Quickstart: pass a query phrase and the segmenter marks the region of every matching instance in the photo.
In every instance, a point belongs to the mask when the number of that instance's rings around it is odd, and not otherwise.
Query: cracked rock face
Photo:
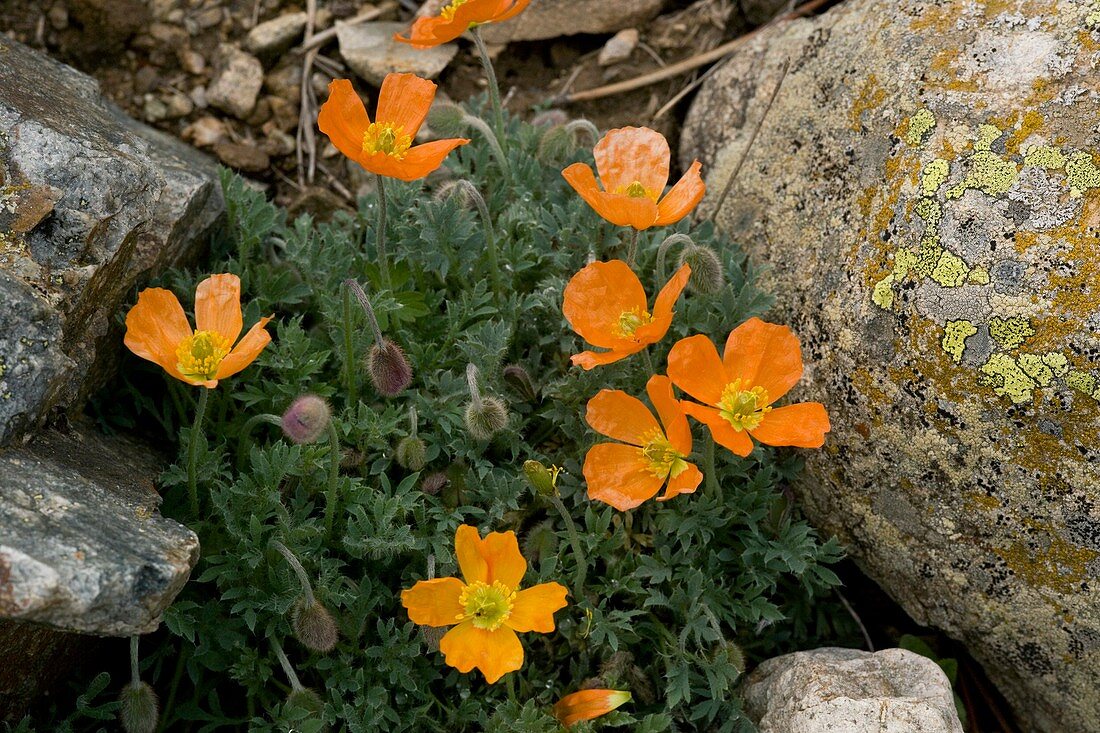
[[[760,733],[956,733],[964,733],[955,707],[950,683],[938,665],[931,660],[903,649],[889,649],[874,653],[842,648],[824,648],[775,657],[763,663],[745,680],[744,693],[747,713],[758,726]]]
[[[119,314],[133,299],[133,288],[152,273],[197,253],[224,208],[214,165],[209,159],[180,142],[135,122],[100,96],[96,81],[4,37],[0,37],[0,305],[0,446],[42,422],[51,411],[76,407],[109,376],[121,350]]]
[[[823,450],[808,454],[808,478],[800,488],[803,505],[813,521],[845,542],[858,562],[916,618],[964,641],[1008,697],[1028,730],[1073,733],[1100,730],[1100,86],[1100,4],[1092,0],[849,0],[819,17],[770,28],[741,50],[700,89],[681,140],[684,163],[701,158],[711,190],[720,192],[759,119],[787,58],[792,64],[772,110],[717,220],[761,262],[768,262],[779,307],[773,318],[790,324],[801,337],[808,371],[799,398],[827,404],[834,426]]]
[[[47,432],[24,447],[0,449],[0,618],[45,624],[65,630],[118,637],[155,631],[163,613],[187,580],[199,554],[198,538],[188,529],[156,513],[160,500],[151,480],[158,475],[160,463],[145,447],[119,437],[106,438],[82,429],[66,434]]]

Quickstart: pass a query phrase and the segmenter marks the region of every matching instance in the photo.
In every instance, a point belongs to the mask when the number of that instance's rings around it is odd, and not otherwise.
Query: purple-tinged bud
[[[292,620],[292,627],[297,638],[306,647],[315,651],[326,653],[334,648],[338,640],[339,633],[335,622],[330,612],[319,602],[315,600],[310,604],[303,599],[298,602],[295,608]]]
[[[433,496],[440,494],[450,481],[445,472],[435,472],[423,478],[420,487],[424,493]]]
[[[142,681],[137,681],[126,685],[123,689],[120,698],[120,705],[119,716],[122,729],[127,733],[155,733],[158,725],[159,715],[159,706],[157,696],[150,685]]]
[[[381,342],[373,345],[368,355],[367,366],[371,380],[376,390],[385,397],[393,397],[399,394],[412,383],[412,368],[402,349],[397,345],[388,339],[384,338]]]
[[[323,398],[310,394],[299,396],[282,415],[281,423],[284,434],[291,441],[298,444],[314,443],[322,437],[327,429],[331,418],[331,410],[328,404]]]

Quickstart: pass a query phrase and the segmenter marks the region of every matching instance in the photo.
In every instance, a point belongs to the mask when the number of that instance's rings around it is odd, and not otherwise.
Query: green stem
[[[189,494],[192,513],[197,520],[200,512],[200,506],[197,487],[197,455],[199,439],[202,434],[202,426],[208,403],[210,390],[203,387],[200,392],[195,416],[191,432],[189,436],[188,462],[187,466]]]
[[[358,402],[358,383],[356,377],[356,358],[353,340],[353,312],[352,299],[353,295],[349,289],[345,288],[343,292],[343,316],[345,359],[345,387],[348,397],[348,404],[354,408]]]
[[[632,227],[630,228],[631,233],[628,247],[626,263],[632,268],[634,267],[638,248],[639,234],[639,230]]]
[[[325,527],[326,538],[331,538],[336,506],[338,498],[337,493],[341,453],[338,433],[335,426],[335,421],[330,421],[328,428],[330,443],[330,465],[326,496]]]
[[[649,352],[648,348],[642,350],[643,362],[648,374],[651,375],[656,374],[653,363],[652,358]]]
[[[282,422],[280,417],[272,414],[262,413],[253,416],[247,420],[241,429],[238,439],[238,444],[236,456],[236,462],[239,468],[244,459],[251,432],[262,421],[281,428]]]
[[[720,488],[716,473],[715,460],[715,442],[713,437],[708,432],[704,456],[704,466],[706,474],[705,478],[707,491],[713,496],[719,496]]]
[[[495,120],[495,129],[498,136],[502,136],[504,132],[504,120],[500,92],[494,68],[487,48],[482,38],[478,26],[470,30],[478,50],[481,62],[484,68],[488,85],[488,90]]]
[[[575,524],[568,510],[559,495],[549,497],[565,523],[577,566],[577,570],[573,595],[578,602],[584,599],[583,591],[587,570],[587,560],[581,545],[579,535]]]
[[[505,679],[506,679],[507,692],[509,700],[514,704],[519,705],[515,687],[514,674],[508,674]]]
[[[378,210],[376,240],[376,250],[382,277],[383,286],[387,289],[391,289],[391,283],[388,258],[386,246],[386,229],[387,203],[385,191],[384,177],[376,173],[378,196]]]
[[[170,685],[167,700],[162,710],[158,731],[165,731],[171,718],[175,702],[187,659],[187,655],[181,647],[177,656],[177,662]]]
[[[489,210],[485,199],[473,184],[466,180],[462,180],[459,184],[477,209],[482,220],[485,232],[492,285],[494,293],[499,300],[503,293],[503,286],[501,278],[496,239]]]

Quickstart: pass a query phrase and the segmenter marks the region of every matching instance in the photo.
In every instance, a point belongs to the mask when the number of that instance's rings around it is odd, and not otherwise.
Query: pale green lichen
[[[932,196],[946,181],[949,175],[950,167],[948,160],[937,158],[924,165],[921,174],[921,181],[922,191],[925,196]]]
[[[1036,333],[1027,318],[1013,316],[1008,318],[994,317],[990,320],[989,326],[991,337],[1006,349],[1015,349]]]
[[[1080,197],[1088,190],[1094,188],[1100,188],[1100,169],[1094,163],[1091,155],[1086,152],[1078,152],[1073,154],[1065,164],[1065,170],[1067,178],[1067,182],[1070,187],[1071,197]]]
[[[1048,352],[1042,356],[1043,363],[1050,367],[1056,376],[1064,376],[1070,369],[1068,359],[1064,354],[1056,352]]]
[[[1028,147],[1024,152],[1024,161],[1026,166],[1035,167],[1040,167],[1048,169],[1062,169],[1066,162],[1066,158],[1058,148],[1045,145],[1034,145]]]
[[[1078,370],[1072,370],[1065,378],[1066,384],[1075,390],[1089,396],[1097,389],[1097,383],[1095,377],[1088,373]]]
[[[967,278],[970,283],[981,285],[986,285],[990,283],[990,277],[988,271],[983,266],[977,266],[971,270]]]
[[[964,320],[948,321],[945,327],[945,331],[941,344],[945,352],[952,356],[955,363],[960,363],[964,352],[966,339],[976,334],[978,330],[970,321]]]
[[[969,268],[961,258],[949,251],[943,250],[931,274],[932,279],[944,287],[958,287],[963,285],[969,272]]]
[[[1002,353],[992,354],[988,361],[979,368],[984,377],[981,381],[987,385],[992,387],[998,396],[1008,397],[1014,404],[1020,404],[1029,401],[1037,384],[1020,366],[1012,357]]]
[[[1023,371],[1034,380],[1040,386],[1047,387],[1055,377],[1054,371],[1045,363],[1040,355],[1032,354],[1022,354],[1018,357],[1017,362]]]
[[[920,110],[908,119],[908,129],[905,137],[906,141],[910,146],[917,147],[924,143],[936,125],[936,119],[932,112],[926,108]]]
[[[894,295],[892,287],[895,281],[894,275],[890,274],[875,284],[872,293],[872,301],[880,307],[886,310],[891,310],[893,305]]]
[[[900,280],[906,276],[915,266],[917,262],[917,254],[906,248],[901,248],[895,252],[894,265],[892,273],[895,280]]]
[[[944,251],[938,244],[938,237],[934,236],[925,236],[921,244],[921,248],[915,254],[915,261],[912,268],[920,277],[925,278],[930,277],[935,269]]]
[[[915,212],[926,224],[927,228],[936,230],[942,218],[942,208],[938,201],[930,197],[923,197],[917,203],[914,208]]]
[[[1011,189],[1018,176],[1018,170],[1013,162],[1004,160],[994,153],[987,151],[981,151],[974,154],[970,159],[970,167],[964,180],[946,192],[946,196],[953,199],[961,197],[967,189],[973,189],[980,190],[990,196],[999,196]]]

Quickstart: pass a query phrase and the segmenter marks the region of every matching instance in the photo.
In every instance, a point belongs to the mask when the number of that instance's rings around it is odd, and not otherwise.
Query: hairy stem
[[[376,250],[382,277],[383,286],[387,289],[391,288],[389,264],[386,246],[386,229],[387,203],[385,191],[384,177],[376,173],[378,196],[378,209],[376,239]]]
[[[355,406],[358,401],[358,383],[356,377],[356,357],[353,339],[354,330],[353,325],[352,293],[345,289],[342,299],[343,326],[345,381],[345,388],[349,404]]]
[[[236,455],[236,462],[239,467],[242,464],[246,456],[247,449],[251,432],[260,423],[265,422],[278,427],[282,427],[282,421],[280,417],[272,414],[265,413],[261,413],[251,417],[246,421],[241,430],[238,439],[238,443]]]
[[[474,39],[485,73],[488,84],[488,91],[494,115],[496,132],[498,136],[504,133],[504,122],[500,91],[492,61],[478,27],[474,26],[470,32]]]
[[[187,467],[189,495],[192,514],[198,519],[200,511],[200,505],[197,487],[197,475],[198,445],[203,429],[203,423],[209,400],[209,389],[202,387],[199,397],[192,429],[189,436],[188,459]]]
[[[707,491],[713,496],[717,496],[720,491],[720,487],[716,473],[715,448],[715,442],[713,436],[708,433],[706,440],[704,459],[704,467],[706,474],[705,478]]]
[[[326,537],[331,539],[336,506],[338,499],[337,495],[341,454],[339,437],[334,420],[330,420],[328,427],[330,446],[330,464],[326,495],[325,528]]]
[[[632,268],[634,267],[636,259],[639,239],[639,231],[631,226],[630,231],[631,232],[627,252],[626,263]]]
[[[311,583],[301,563],[291,550],[279,540],[271,539],[268,543],[281,554],[290,566],[297,576],[301,586],[303,597],[307,606],[312,606],[316,602]]]

